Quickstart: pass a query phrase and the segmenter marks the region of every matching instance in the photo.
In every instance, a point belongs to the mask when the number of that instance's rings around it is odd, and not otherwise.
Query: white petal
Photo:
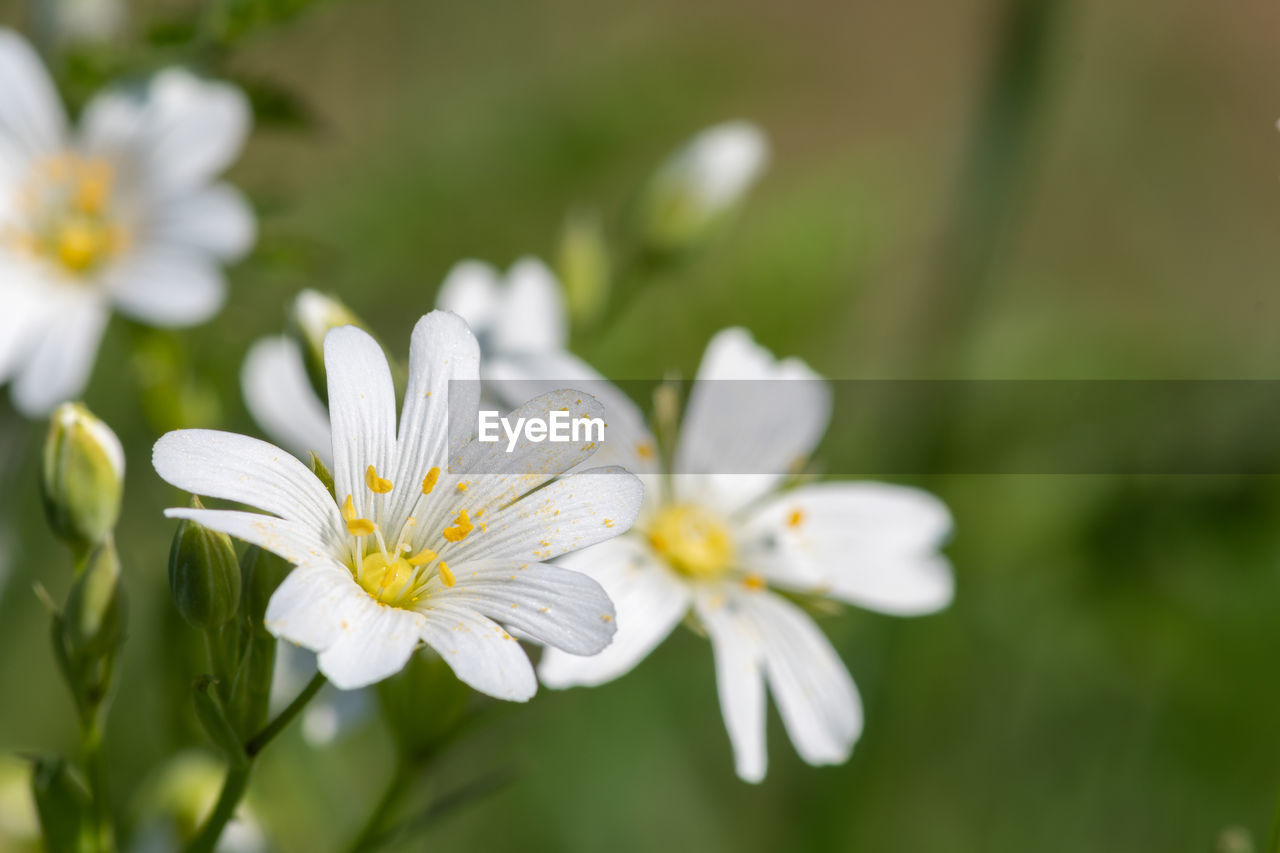
[[[148,238],[164,244],[206,252],[223,262],[238,260],[252,247],[256,234],[256,224],[251,206],[240,190],[226,184],[217,184],[168,199],[159,205],[148,224]]]
[[[764,676],[761,667],[762,654],[758,632],[739,609],[731,606],[727,593],[713,588],[699,590],[695,598],[695,606],[713,647],[720,705],[733,750],[737,775],[745,781],[755,783],[763,780],[767,767]]]
[[[475,332],[487,331],[495,321],[499,303],[498,290],[499,275],[494,267],[481,261],[468,259],[458,262],[448,273],[437,295],[436,308],[460,315]]]
[[[263,622],[271,634],[313,651],[321,651],[331,645],[338,637],[344,620],[348,622],[364,611],[364,601],[372,601],[369,595],[356,583],[349,570],[334,561],[296,567],[281,583],[270,598]]]
[[[153,464],[160,477],[172,485],[194,494],[240,502],[304,525],[323,541],[339,541],[344,534],[337,507],[328,491],[307,467],[283,450],[265,442],[229,432],[190,429],[167,433],[158,440],[153,451]]]
[[[318,669],[340,690],[351,690],[369,685],[393,675],[404,667],[420,640],[421,629],[426,620],[420,613],[382,605],[367,594],[362,602],[340,626],[336,639],[318,654]]]
[[[149,324],[165,327],[183,327],[203,322],[218,312],[226,299],[226,284],[220,269],[211,259],[199,252],[174,246],[153,244],[141,248],[122,259],[105,272],[103,284],[121,311]]]
[[[803,487],[778,495],[752,513],[741,536],[739,552],[745,565],[785,587],[825,592],[836,598],[883,612],[906,616],[932,612],[949,605],[955,588],[950,564],[936,551],[952,531],[951,516],[943,503],[929,493],[912,488],[876,483],[824,483]]]
[[[601,652],[592,656],[581,656],[552,649],[546,650],[539,664],[538,673],[543,683],[553,688],[599,685],[626,674],[651,652],[676,626],[689,607],[690,597],[687,587],[637,536],[623,536],[559,558],[558,564],[583,573],[598,581],[616,608],[617,631],[611,643]]]
[[[355,326],[345,326],[330,331],[325,339],[325,362],[328,381],[328,396],[332,430],[335,488],[339,501],[352,494],[356,511],[363,517],[372,517],[374,513],[365,510],[372,505],[372,496],[365,484],[366,467],[372,464],[383,478],[395,469],[396,402],[393,382],[385,355],[374,338]]]
[[[861,732],[863,721],[859,696],[846,668],[827,639],[810,618],[794,604],[770,592],[746,590],[735,594],[735,601],[753,625],[758,637],[770,688],[790,737],[802,759],[813,765],[836,764],[846,761]]]
[[[330,558],[330,547],[315,531],[297,522],[258,513],[237,511],[188,508],[171,508],[164,511],[167,518],[192,520],[204,526],[261,547],[296,565],[318,563]]]
[[[566,351],[557,350],[537,353],[523,353],[513,357],[498,357],[487,360],[484,369],[485,383],[505,403],[512,406],[553,390],[567,387],[585,391],[601,403],[607,427],[604,441],[589,461],[594,466],[619,465],[636,474],[656,473],[659,469],[656,440],[648,428],[644,414],[628,395],[580,358]]]
[[[505,287],[490,345],[494,353],[532,353],[563,350],[567,342],[567,308],[561,286],[552,272],[540,259],[525,257],[516,262],[507,273]]]
[[[331,438],[328,410],[315,392],[308,377],[299,348],[292,339],[282,336],[259,340],[250,347],[241,371],[241,383],[247,408],[258,425],[272,438],[301,458],[313,450],[331,465]]]
[[[470,609],[506,626],[538,643],[581,654],[594,654],[607,646],[616,629],[613,604],[598,583],[584,574],[554,565],[503,560],[485,560],[453,564],[452,570],[456,578],[455,587],[445,587],[436,577],[428,587],[429,603],[441,602],[453,607]]]
[[[761,496],[808,457],[825,430],[830,416],[831,398],[829,385],[796,358],[776,361],[768,351],[754,343],[747,331],[736,328],[719,332],[709,343],[692,390],[675,457],[675,471],[689,476],[681,477],[682,500],[712,505],[728,515]]]
[[[11,30],[0,28],[0,104],[0,160],[9,157],[23,159],[56,153],[65,143],[66,117],[58,94],[41,60],[26,40]]]
[[[450,440],[460,445],[474,425],[459,415],[476,411],[479,397],[479,347],[467,324],[457,315],[442,311],[434,311],[421,318],[415,326],[410,345],[409,375],[399,428],[398,445],[399,467],[393,478],[394,483],[404,482],[407,487],[392,492],[397,507],[409,511],[404,502],[416,501],[422,480],[432,467],[447,468]]]
[[[21,362],[43,331],[49,327],[50,317],[55,309],[44,290],[43,283],[37,280],[34,272],[25,264],[11,262],[9,258],[0,256],[0,304],[4,304],[4,310],[0,312],[0,383],[5,382],[20,369]]]
[[[13,400],[18,409],[28,416],[39,416],[51,411],[57,404],[80,396],[89,379],[109,314],[95,295],[85,294],[76,298],[60,301],[55,321],[45,327],[45,333],[35,341],[11,388]]]
[[[116,89],[95,97],[86,107],[83,123],[85,145],[89,153],[131,163],[140,168],[153,193],[162,197],[191,189],[209,180],[228,167],[241,150],[250,126],[251,114],[247,99],[238,89],[225,84],[203,80],[186,71],[172,68],[154,75],[142,96]]]
[[[497,623],[467,609],[443,604],[425,612],[426,620],[422,628],[422,639],[440,654],[443,660],[448,663],[460,680],[478,691],[496,698],[513,701],[526,701],[536,693],[537,684],[531,663],[518,642]]]
[[[610,539],[630,529],[639,511],[644,489],[635,476],[619,468],[595,469],[560,479],[505,508],[489,511],[481,520],[486,522],[486,529],[474,532],[459,544],[437,549],[446,559],[467,561],[494,558],[542,561]]]

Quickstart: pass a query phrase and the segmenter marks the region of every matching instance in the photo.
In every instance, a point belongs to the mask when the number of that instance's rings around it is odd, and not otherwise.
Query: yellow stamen
[[[798,509],[793,509],[789,515],[787,521],[788,526],[793,527],[797,527],[804,521],[804,514],[802,510]]]
[[[442,561],[438,567],[439,576],[443,584],[447,587],[453,587],[456,583],[456,579],[449,567],[447,563]]]
[[[724,521],[716,515],[696,505],[675,505],[662,509],[649,526],[648,537],[651,545],[677,570],[693,578],[706,579],[719,577],[731,568],[734,560],[734,549],[731,535]]]
[[[454,525],[446,528],[442,531],[442,535],[450,542],[459,542],[466,538],[467,535],[474,530],[474,524],[470,521],[466,509],[459,512]]]
[[[439,480],[440,474],[440,467],[432,467],[425,476],[422,483],[422,491],[424,495],[430,494]]]
[[[431,549],[427,548],[406,559],[411,566],[417,567],[425,564],[437,558],[438,554]]]
[[[349,533],[357,537],[367,536],[375,532],[377,526],[368,519],[357,517],[352,495],[349,494],[342,507],[342,515]]]
[[[377,494],[385,494],[392,491],[393,485],[391,481],[379,476],[374,465],[369,465],[366,470],[365,481],[369,490]]]

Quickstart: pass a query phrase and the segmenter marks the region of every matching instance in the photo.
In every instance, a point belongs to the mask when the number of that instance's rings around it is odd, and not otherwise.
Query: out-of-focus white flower
[[[891,614],[923,614],[946,606],[954,595],[951,568],[938,549],[952,529],[945,505],[923,491],[884,484],[829,482],[777,490],[797,460],[805,459],[824,433],[830,414],[830,387],[799,360],[776,361],[743,330],[730,328],[711,340],[699,370],[674,456],[672,476],[661,476],[655,441],[632,403],[627,418],[619,417],[623,400],[610,407],[610,445],[619,445],[613,423],[627,421],[633,431],[614,452],[631,454],[626,464],[645,480],[647,495],[633,532],[557,561],[596,578],[615,602],[620,627],[613,643],[598,656],[582,657],[548,649],[538,669],[544,683],[553,687],[600,684],[628,672],[667,636],[692,608],[712,643],[722,711],[734,750],[737,773],[747,781],[760,781],[765,773],[765,684],[777,703],[790,738],[804,760],[816,765],[844,762],[860,733],[863,716],[854,684],[832,646],[805,612],[779,592],[818,594]],[[760,380],[757,389],[731,380]]]
[[[301,730],[304,739],[313,746],[320,747],[329,745],[370,717],[373,707],[373,698],[368,690],[338,691],[326,686],[303,710]],[[277,651],[270,700],[271,714],[278,714],[297,696],[317,672],[316,654],[286,641],[279,641]]]
[[[479,341],[486,360],[559,350],[567,347],[567,309],[562,289],[554,274],[541,260],[525,256],[515,262],[503,277],[493,265],[477,260],[462,260],[449,271],[438,294],[437,308],[457,313],[470,325]]]
[[[567,344],[567,311],[562,290],[551,270],[541,261],[528,256],[515,262],[504,277],[490,264],[470,259],[459,262],[448,273],[438,295],[436,308],[459,314],[471,327],[482,349],[484,372],[512,373],[531,356],[560,352]],[[328,463],[329,419],[324,403],[315,392],[307,367],[307,356],[293,337],[279,336],[258,340],[249,350],[241,371],[242,388],[249,413],[267,435],[301,458],[314,451]],[[336,301],[312,290],[301,291],[296,299],[290,320],[309,349],[318,348],[327,330],[337,325],[355,323],[354,315]]]
[[[768,141],[760,127],[745,121],[730,121],[704,129],[687,142],[659,167],[644,190],[639,207],[641,237],[651,249],[661,252],[677,251],[700,242],[725,212],[736,206],[767,166],[769,155]]]
[[[157,442],[152,460],[161,478],[192,493],[249,504],[271,515],[225,510],[169,509],[168,517],[190,519],[275,552],[297,566],[272,596],[263,621],[272,634],[318,652],[318,668],[341,690],[364,686],[398,672],[421,641],[437,650],[463,682],[486,694],[517,701],[533,696],[537,682],[527,657],[505,626],[540,643],[587,655],[600,651],[614,634],[613,607],[598,585],[584,575],[544,562],[564,553],[612,538],[630,527],[641,505],[642,487],[635,477],[617,468],[556,478],[592,454],[595,442],[524,442],[508,452],[505,446],[475,441],[480,349],[465,323],[455,315],[437,310],[419,321],[412,336],[408,385],[397,433],[394,386],[386,357],[373,337],[353,326],[332,330],[325,342],[335,495],[302,463],[272,445],[235,434],[203,430],[172,431]],[[548,418],[550,410],[568,410],[570,417],[600,417],[600,404],[578,391],[557,391],[528,402],[515,416]]]
[[[58,0],[55,11],[58,36],[65,41],[75,43],[88,43],[108,41],[120,33],[126,19],[126,7],[123,0]]]
[[[214,808],[226,772],[223,762],[206,753],[193,750],[176,754],[145,781],[138,798],[140,825],[136,838],[129,846],[130,853],[165,853],[179,848],[183,841],[191,839]],[[267,840],[260,824],[249,805],[242,803],[216,845],[216,853],[260,853],[267,849]]]
[[[113,308],[154,326],[177,327],[201,323],[220,309],[227,290],[220,265],[240,258],[254,242],[255,224],[249,204],[234,188],[213,181],[237,156],[251,123],[247,99],[234,87],[202,80],[183,70],[162,70],[139,91],[121,89],[100,93],[86,107],[78,130],[71,130],[53,84],[28,43],[9,30],[0,30],[0,275],[0,382],[11,381],[13,401],[23,412],[36,416],[81,393],[89,377],[104,328]]]

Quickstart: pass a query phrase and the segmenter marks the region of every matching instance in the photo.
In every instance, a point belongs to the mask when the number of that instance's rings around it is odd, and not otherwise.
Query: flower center
[[[81,277],[97,269],[120,252],[127,243],[127,233],[112,214],[113,169],[106,161],[72,154],[63,154],[38,161],[19,192],[18,207],[22,222],[0,232],[0,244],[23,250],[29,254],[54,264],[73,276]]]
[[[411,602],[417,570],[404,556],[390,555],[384,556],[380,551],[375,551],[363,557],[361,574],[358,579],[359,584],[372,596],[379,601],[394,606],[400,606]]]
[[[692,505],[674,505],[661,510],[648,529],[648,537],[651,544],[678,571],[695,578],[708,579],[721,576],[731,567],[734,557],[733,546],[728,528],[718,516],[698,506]]]
[[[409,515],[398,526],[398,536],[392,540],[385,535],[382,524],[383,498],[395,489],[392,481],[379,475],[375,467],[371,464],[366,468],[365,485],[372,496],[365,505],[377,521],[363,516],[357,511],[353,495],[348,494],[339,509],[350,540],[351,571],[358,584],[377,600],[392,606],[410,608],[424,595],[429,580],[436,576],[445,587],[454,587],[456,578],[446,561],[431,547],[420,547],[415,553],[411,542],[419,511],[439,480],[441,470],[436,466],[428,471],[421,483],[421,493]],[[466,509],[460,509],[449,524],[439,532],[445,543],[436,543],[436,547],[459,546],[477,527]],[[465,484],[458,483],[459,491],[465,491]],[[479,527],[482,531],[487,526],[479,521]]]

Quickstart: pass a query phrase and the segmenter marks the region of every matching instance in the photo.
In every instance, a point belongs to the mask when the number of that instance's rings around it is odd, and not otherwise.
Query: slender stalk
[[[108,775],[103,747],[104,729],[102,712],[95,708],[88,714],[81,727],[81,748],[92,801],[96,849],[102,853],[112,853],[116,848],[109,798]]]
[[[245,793],[255,758],[279,733],[283,731],[324,686],[326,680],[323,674],[318,673],[287,707],[246,743],[244,749],[247,759],[243,767],[228,769],[216,806],[195,837],[186,848],[187,853],[211,853]]]
[[[257,734],[247,742],[245,749],[247,755],[251,760],[266,747],[303,709],[326,683],[325,675],[318,673],[299,694],[281,713]]]
[[[348,848],[351,853],[374,849],[374,842],[382,836],[388,819],[399,806],[411,785],[413,773],[411,762],[403,756],[397,759],[396,767],[388,784],[366,821],[362,829]]]
[[[232,817],[247,788],[251,769],[251,764],[239,769],[232,768],[228,772],[213,811],[195,838],[186,848],[187,853],[212,853],[226,825]]]

